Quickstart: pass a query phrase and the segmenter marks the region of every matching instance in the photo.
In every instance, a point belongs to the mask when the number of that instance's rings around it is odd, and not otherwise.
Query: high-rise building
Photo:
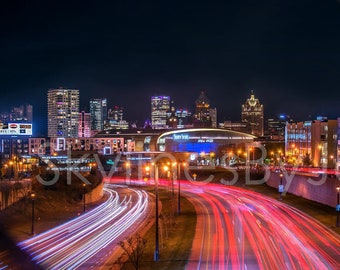
[[[210,112],[209,112],[211,120],[211,126],[214,128],[218,127],[217,126],[217,108],[210,108]]]
[[[79,103],[79,90],[73,89],[67,89],[62,88],[58,89],[52,89],[48,90],[48,137],[69,137],[78,138]]]
[[[119,129],[128,129],[129,127],[129,123],[125,120],[123,118],[124,112],[124,108],[120,106],[116,105],[108,110],[108,116],[107,121],[104,127],[104,130]]]
[[[322,118],[318,118],[317,120],[292,123],[287,123],[285,133],[285,144],[286,162],[301,165],[310,165],[331,168],[335,168],[337,164],[337,144],[338,120],[330,120]]]
[[[193,126],[192,121],[192,113],[187,109],[177,109],[176,108],[175,115],[178,120],[177,128],[188,128]]]
[[[29,104],[24,104],[26,105],[19,105],[21,106],[11,108],[10,112],[5,112],[0,115],[0,122],[5,123],[10,123],[8,122],[17,123],[32,123],[33,119],[33,106]]]
[[[174,103],[173,99],[171,102],[170,110],[167,113],[167,127],[170,129],[177,129],[178,127],[178,117],[177,119]]]
[[[99,131],[103,131],[104,130],[104,126],[107,120],[107,99],[105,98],[94,98],[90,100],[90,104],[91,124],[91,130]]]
[[[241,119],[242,122],[246,122],[249,124],[249,128],[248,133],[249,133],[255,136],[259,137],[263,136],[264,132],[264,123],[263,106],[264,105],[260,104],[259,99],[255,98],[254,92],[255,91],[251,90],[251,95],[242,106]]]
[[[114,106],[111,110],[111,107],[108,111],[108,120],[122,121],[123,119],[123,114],[124,108],[120,106],[116,106],[118,105]]]
[[[82,138],[87,137],[91,137],[91,114],[83,111],[79,113],[79,122],[78,133],[78,137]]]
[[[205,95],[204,91],[201,91],[200,95],[196,101],[196,108],[194,118],[194,127],[212,127],[212,121],[210,113],[211,113],[210,103],[208,99]]]
[[[284,141],[286,123],[289,122],[293,122],[293,120],[287,115],[282,114],[277,118],[271,118],[267,119],[266,123],[267,123],[264,133],[264,134],[268,139],[273,140],[280,141]]]
[[[167,128],[167,114],[170,110],[170,97],[168,96],[152,96],[151,99],[151,124],[153,129],[163,129]]]

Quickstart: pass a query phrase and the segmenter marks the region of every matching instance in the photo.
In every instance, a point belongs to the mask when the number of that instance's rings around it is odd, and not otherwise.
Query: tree
[[[137,234],[133,237],[127,238],[126,241],[121,241],[117,244],[123,249],[125,255],[129,258],[127,262],[131,263],[133,265],[134,269],[138,270],[140,267],[143,257],[144,252],[146,245],[147,240],[143,238],[138,234]]]
[[[307,154],[303,157],[302,162],[304,166],[310,166],[312,165],[312,161],[309,153],[305,153]]]

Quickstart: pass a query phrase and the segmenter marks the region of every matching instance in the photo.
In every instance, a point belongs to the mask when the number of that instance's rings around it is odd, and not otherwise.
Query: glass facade
[[[168,96],[152,96],[151,99],[151,124],[153,129],[166,129],[167,127],[167,114],[170,110],[170,97]]]

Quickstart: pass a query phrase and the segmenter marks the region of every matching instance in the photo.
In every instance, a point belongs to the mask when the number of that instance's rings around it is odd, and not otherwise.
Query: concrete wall
[[[23,180],[12,181],[0,180],[0,211],[14,203],[19,200],[28,195],[31,189],[31,182],[28,178]]]
[[[89,193],[86,193],[85,195],[85,199],[86,203],[91,203],[96,202],[101,199],[102,199],[103,195],[103,188],[104,184],[103,182],[100,184],[94,189]]]
[[[316,177],[311,175],[302,175],[292,174],[289,172],[285,172],[283,178],[283,184],[285,187],[284,191],[310,200],[319,202],[323,204],[335,207],[337,202],[337,192],[336,187],[340,185],[340,180],[335,177],[329,177],[326,175]],[[266,183],[270,186],[277,188],[280,183],[280,177],[279,173],[271,172],[270,176]]]

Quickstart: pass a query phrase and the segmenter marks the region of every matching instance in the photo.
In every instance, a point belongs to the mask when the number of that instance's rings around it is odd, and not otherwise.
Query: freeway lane
[[[195,238],[193,244],[190,258],[186,269],[312,269],[318,270],[323,269],[340,269],[340,236],[333,232],[309,216],[281,202],[257,193],[234,187],[210,184],[199,186],[186,182],[181,182],[182,194],[188,198],[194,205],[198,215],[198,219]]]
[[[100,253],[100,257],[105,257],[106,253],[118,248],[117,243],[130,235],[148,216],[148,196],[146,192],[107,184],[104,189],[105,195],[107,199],[103,204],[92,210],[85,213],[81,216],[57,227],[22,242],[17,245],[29,253],[37,264],[45,269],[84,269],[89,267],[87,266],[95,267],[98,262],[98,253]],[[119,188],[119,194],[115,191]],[[132,226],[135,226],[132,230]]]

